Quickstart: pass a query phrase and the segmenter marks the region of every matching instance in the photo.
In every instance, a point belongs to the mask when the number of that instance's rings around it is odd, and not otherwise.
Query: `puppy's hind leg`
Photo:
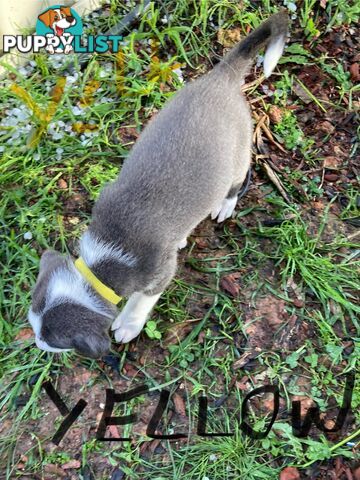
[[[177,246],[178,249],[182,249],[186,247],[187,245],[187,238],[185,237]]]
[[[213,219],[217,218],[217,222],[220,223],[227,219],[231,217],[233,212],[235,209],[238,199],[244,195],[248,189],[250,183],[251,177],[251,169],[249,168],[246,175],[245,179],[243,181],[234,183],[223,202],[211,213],[211,218]]]
[[[211,214],[211,219],[213,219],[217,218],[217,222],[220,223],[222,222],[231,216],[236,206],[237,200],[238,199],[237,195],[230,197],[226,197],[222,202]]]

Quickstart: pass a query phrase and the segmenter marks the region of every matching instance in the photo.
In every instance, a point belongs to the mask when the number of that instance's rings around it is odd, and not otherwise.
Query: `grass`
[[[48,247],[75,254],[77,241],[89,221],[92,206],[104,184],[115,178],[142,125],[182,86],[179,67],[187,79],[203,74],[223,51],[217,36],[217,29],[240,29],[242,35],[283,4],[258,3],[229,1],[183,1],[154,4],[142,15],[136,29],[125,33],[121,55],[97,55],[82,72],[76,59],[66,84],[58,83],[65,70],[46,55],[38,55],[28,72],[9,68],[9,75],[0,91],[0,129],[2,152],[0,168],[1,208],[0,349],[0,408],[3,430],[0,434],[1,477],[12,480],[22,475],[43,475],[47,465],[62,465],[75,457],[81,460],[83,480],[92,473],[96,479],[107,478],[118,467],[131,479],[186,479],[277,478],[284,465],[302,466],[322,461],[331,469],[333,457],[351,458],[355,453],[346,439],[358,430],[360,394],[358,381],[353,392],[352,415],[341,438],[335,442],[314,430],[306,440],[293,437],[289,418],[282,412],[267,439],[252,442],[240,433],[237,420],[242,399],[251,389],[270,382],[279,386],[284,408],[289,409],[293,395],[315,398],[323,414],[341,403],[345,373],[358,369],[359,347],[358,307],[355,295],[359,287],[357,238],[350,226],[359,218],[358,193],[351,181],[341,183],[341,194],[330,203],[324,195],[327,190],[322,174],[322,160],[331,142],[329,136],[320,144],[315,130],[304,123],[297,112],[316,111],[316,117],[338,121],[338,115],[352,113],[357,89],[339,58],[315,50],[332,28],[355,27],[359,14],[357,2],[327,1],[324,9],[311,0],[296,5],[293,42],[286,50],[279,69],[267,82],[252,87],[249,96],[257,110],[265,114],[273,104],[285,112],[279,124],[269,126],[275,139],[288,151],[285,156],[273,148],[283,172],[282,183],[297,203],[285,204],[257,166],[253,193],[244,198],[234,220],[208,232],[200,228],[190,239],[180,272],[162,297],[144,334],[134,346],[112,347],[122,376],[116,376],[106,364],[83,359],[73,354],[51,355],[37,350],[32,339],[22,339],[41,252]],[[101,444],[86,427],[95,424],[101,395],[92,399],[92,389],[112,387],[119,391],[147,381],[152,394],[125,406],[124,414],[155,401],[161,387],[182,393],[188,417],[187,428],[194,433],[197,417],[197,398],[204,393],[209,397],[211,428],[233,427],[234,437],[202,439],[193,434],[185,443],[162,442],[159,452],[143,454],[141,446],[147,437],[140,433],[132,444]],[[60,445],[53,453],[49,447],[53,430],[44,432],[44,415],[50,407],[41,391],[42,382],[51,378],[70,404],[75,404],[80,392],[71,391],[71,373],[84,369],[95,377],[81,391],[94,410],[76,421],[82,430],[80,447]],[[308,336],[292,348],[280,350],[260,345],[255,357],[236,371],[233,365],[246,354],[253,354],[246,328],[262,297],[283,301],[287,321],[294,316],[308,328]],[[301,68],[320,68],[333,92],[328,102],[304,84],[311,102],[305,106],[295,87]],[[108,30],[133,7],[116,0],[110,0],[108,14],[86,20],[88,34]],[[224,277],[238,273],[239,295],[234,297],[223,288]],[[265,415],[253,409],[254,423],[262,429]],[[315,216],[309,213],[315,201],[325,205]],[[356,141],[349,148],[349,159],[356,158]],[[175,417],[166,427],[178,431]],[[23,471],[19,466],[20,451],[25,455]],[[179,340],[168,344],[169,331]],[[305,304],[294,305],[295,293]],[[129,362],[138,373],[128,374]],[[217,408],[226,396],[226,408]],[[16,123],[2,120],[21,117]],[[275,225],[263,226],[270,219]],[[172,403],[167,413],[176,410]],[[131,434],[130,424],[124,433]]]

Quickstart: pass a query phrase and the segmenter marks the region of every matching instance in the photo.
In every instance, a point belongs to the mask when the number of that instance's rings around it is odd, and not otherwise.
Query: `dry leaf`
[[[360,467],[359,467],[355,469],[353,473],[353,475],[355,480],[360,480]]]
[[[328,134],[332,134],[335,130],[335,128],[330,121],[324,121],[319,123],[317,128],[321,131],[322,131]]]
[[[118,429],[116,425],[109,425],[107,428],[112,438],[121,438],[120,434],[119,433]]]
[[[350,67],[350,71],[351,79],[353,82],[357,82],[360,80],[359,65],[358,63],[353,63]]]
[[[185,403],[183,399],[178,393],[174,393],[172,398],[175,408],[176,413],[177,413],[180,415],[185,417],[186,415],[186,408]]]
[[[60,178],[58,182],[58,188],[64,190],[68,188],[67,182],[64,179]]]
[[[312,102],[312,98],[311,97],[303,87],[299,84],[295,82],[293,85],[293,90],[298,97],[306,104],[310,104]]]
[[[327,169],[332,169],[337,170],[339,167],[341,163],[339,159],[335,156],[327,156],[329,157],[325,157],[324,160],[323,167]]]
[[[272,123],[277,124],[281,123],[283,115],[283,113],[282,109],[277,106],[273,105],[270,108],[269,112],[269,116]]]
[[[238,296],[238,295],[240,291],[240,286],[237,282],[238,278],[239,280],[240,274],[238,273],[232,273],[221,278],[220,285],[223,290],[227,293],[234,297]]]
[[[176,344],[182,341],[192,329],[193,327],[190,322],[182,322],[173,325],[168,329],[165,335],[163,342],[164,345],[167,346]]]
[[[77,460],[73,459],[75,460],[70,460],[70,461],[62,465],[62,469],[64,470],[69,469],[79,469],[81,466],[81,462],[78,460]]]
[[[15,338],[15,340],[25,341],[34,337],[34,333],[32,329],[33,328],[22,328],[17,334]]]
[[[292,398],[292,401],[300,401],[301,403],[301,414],[300,412],[301,417],[304,417],[309,409],[310,408],[315,406],[313,399],[305,396],[298,395],[294,395]]]
[[[231,48],[241,40],[241,33],[240,29],[237,28],[225,30],[220,28],[217,34],[217,38],[218,42],[226,48]]]
[[[294,467],[287,467],[281,471],[280,476],[280,480],[298,480],[300,479],[300,475],[298,469]]]
[[[45,473],[53,475],[55,475],[59,478],[62,478],[66,476],[66,473],[63,471],[64,470],[57,465],[53,464],[46,464],[44,467],[44,469]]]

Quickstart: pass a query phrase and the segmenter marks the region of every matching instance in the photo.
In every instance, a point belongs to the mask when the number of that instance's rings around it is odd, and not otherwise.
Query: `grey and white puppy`
[[[44,252],[40,264],[40,273],[34,290],[29,318],[34,330],[38,347],[45,350],[56,351],[75,349],[84,355],[96,358],[107,352],[110,346],[108,331],[111,325],[117,341],[125,343],[136,337],[142,329],[151,310],[176,272],[178,248],[186,245],[186,238],[197,225],[210,214],[220,222],[231,216],[237,202],[237,195],[250,167],[252,130],[252,123],[248,106],[240,88],[256,54],[262,47],[267,46],[264,61],[265,76],[270,75],[281,56],[287,36],[288,18],[285,13],[278,13],[270,18],[228,53],[210,73],[184,87],[147,125],[124,163],[118,179],[104,188],[94,207],[91,224],[80,240],[80,253],[86,264],[100,281],[128,300],[120,315],[114,306],[98,294],[76,269],[72,259],[51,251]]]

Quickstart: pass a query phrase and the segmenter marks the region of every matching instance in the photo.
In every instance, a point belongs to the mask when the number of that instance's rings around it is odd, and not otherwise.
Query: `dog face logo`
[[[59,5],[47,9],[39,15],[36,27],[36,33],[40,35],[45,35],[48,40],[48,45],[46,49],[50,54],[59,53],[63,53],[67,54],[73,51],[72,40],[74,35],[82,35],[82,23],[81,19],[78,15],[72,8]]]
[[[65,30],[72,26],[76,25],[76,19],[72,16],[71,12],[70,7],[61,7],[59,8],[49,9],[42,13],[38,18],[41,21],[48,27],[50,27],[57,36],[62,36]]]

